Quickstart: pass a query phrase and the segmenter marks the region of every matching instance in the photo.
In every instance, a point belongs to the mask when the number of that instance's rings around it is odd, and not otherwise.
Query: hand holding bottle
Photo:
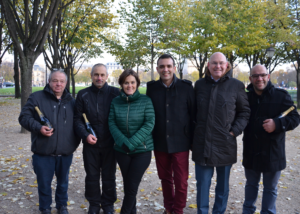
[[[53,133],[53,127],[52,129],[48,129],[50,128],[46,126],[42,126],[42,128],[40,130],[41,134],[43,134],[45,136],[50,137]]]
[[[90,133],[86,139],[87,142],[92,145],[96,144],[97,140],[97,138],[91,134]]]

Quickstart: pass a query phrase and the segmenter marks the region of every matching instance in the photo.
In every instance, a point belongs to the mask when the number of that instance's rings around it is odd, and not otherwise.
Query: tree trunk
[[[28,98],[32,92],[32,71],[34,63],[34,54],[32,51],[31,53],[27,53],[24,58],[20,60],[21,79],[21,109],[23,108],[26,103]],[[26,129],[22,127],[21,129],[21,133],[29,133]]]
[[[154,80],[154,70],[153,66],[154,60],[154,52],[153,54],[154,50],[154,47],[152,43],[151,48],[151,80]]]
[[[20,73],[19,74],[19,69],[18,54],[17,49],[14,45],[14,73],[15,89],[15,98],[19,98],[21,97],[20,88],[20,81],[19,77]]]
[[[71,64],[70,66],[68,61],[67,65],[67,69],[66,67],[65,72],[67,76],[67,82],[66,89],[70,91],[70,68]]]
[[[297,76],[297,108],[300,109],[300,66],[299,64],[300,60],[298,61]]]
[[[71,69],[72,85],[72,95],[74,99],[75,97],[75,79],[73,69],[73,67],[69,68]]]

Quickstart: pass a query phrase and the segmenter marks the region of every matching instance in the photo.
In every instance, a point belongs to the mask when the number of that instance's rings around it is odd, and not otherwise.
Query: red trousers
[[[173,212],[173,211],[177,214],[183,214],[183,210],[186,205],[187,193],[188,181],[187,183],[188,178],[189,160],[189,151],[174,153],[169,154],[169,153],[162,152],[158,151],[154,151],[158,173],[158,175],[161,180],[162,187],[164,200],[164,206],[167,211]],[[175,190],[173,189],[175,185]]]

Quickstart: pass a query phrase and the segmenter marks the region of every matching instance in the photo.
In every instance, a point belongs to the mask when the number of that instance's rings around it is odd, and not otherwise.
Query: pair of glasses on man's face
[[[260,77],[264,78],[269,74],[264,73],[262,74],[255,74],[249,75],[253,78],[259,78]]]

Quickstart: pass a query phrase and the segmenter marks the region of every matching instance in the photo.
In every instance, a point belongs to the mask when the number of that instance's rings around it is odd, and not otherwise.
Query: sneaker
[[[58,210],[57,208],[57,213],[60,214],[69,214],[67,207],[63,206],[61,206]]]

